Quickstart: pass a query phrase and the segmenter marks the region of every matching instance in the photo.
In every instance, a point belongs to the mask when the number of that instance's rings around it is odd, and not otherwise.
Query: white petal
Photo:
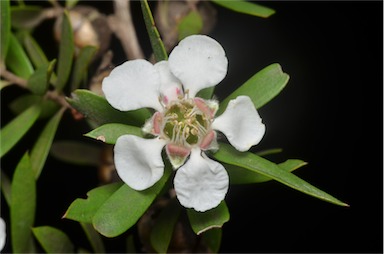
[[[156,62],[155,67],[159,74],[160,78],[160,92],[162,96],[163,101],[166,105],[169,101],[177,100],[179,96],[183,96],[183,93],[182,86],[179,80],[171,73],[169,69],[169,65],[167,61],[161,61],[157,63]]]
[[[247,151],[252,146],[258,144],[264,135],[265,131],[265,126],[262,121],[250,98],[247,96],[239,96],[235,99],[230,101],[224,113],[215,119],[211,127],[224,133],[230,143],[239,151]]]
[[[227,192],[229,183],[229,177],[224,167],[217,162],[210,159],[204,154],[200,155],[201,151],[196,148],[192,150],[190,158],[186,163],[186,164],[177,170],[174,181],[175,192],[180,203],[187,208],[192,208],[198,211],[203,212],[218,206],[225,196]]]
[[[6,237],[6,225],[3,219],[0,216],[0,251],[4,248]]]
[[[171,72],[181,81],[184,87],[184,91],[189,90],[190,97],[194,97],[199,90],[216,85],[226,76],[227,71],[228,61],[225,55],[224,49],[222,47],[216,40],[204,35],[193,35],[185,38],[174,48],[169,57],[169,63]]]
[[[155,184],[163,175],[164,171],[164,165],[161,154],[162,149],[165,145],[165,141],[158,139],[145,139],[131,135],[123,135],[117,139],[114,150],[114,159],[117,172],[119,176],[127,185],[136,190],[143,190],[148,188]]]
[[[147,61],[142,59],[138,59],[136,60],[128,61],[113,69],[109,76],[103,79],[102,88],[108,102],[116,109],[123,111],[133,110],[146,107],[152,108],[158,111],[162,110],[162,107],[159,101],[160,78],[158,73],[153,65]]]

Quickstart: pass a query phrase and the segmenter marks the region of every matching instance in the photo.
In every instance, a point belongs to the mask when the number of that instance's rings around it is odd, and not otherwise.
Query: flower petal
[[[174,185],[177,198],[182,205],[187,208],[192,208],[198,211],[203,212],[218,206],[225,196],[227,192],[229,183],[229,177],[224,167],[219,163],[208,158],[205,154],[201,154],[200,149],[196,148],[191,150],[191,155],[186,164],[177,170],[174,181]]]
[[[228,61],[225,55],[225,52],[221,45],[215,40],[205,35],[193,35],[185,38],[174,48],[169,57],[169,64],[171,72],[181,81],[184,87],[184,91],[189,90],[189,94],[191,98],[195,96],[197,92],[204,88],[205,88],[217,85],[225,76],[227,72]]]
[[[108,102],[116,109],[123,111],[133,110],[146,107],[152,108],[158,111],[162,111],[162,107],[159,101],[159,95],[160,79],[158,73],[153,65],[147,61],[142,59],[138,59],[136,60],[128,61],[113,69],[109,76],[103,79],[102,88]]]
[[[6,225],[3,219],[0,216],[0,252],[4,247],[6,239]]]
[[[252,146],[258,144],[264,135],[265,131],[265,126],[262,121],[250,98],[247,96],[239,96],[235,99],[230,101],[224,113],[215,119],[211,127],[224,133],[230,143],[239,151],[247,151]]]
[[[162,99],[164,104],[168,104],[168,102],[175,100],[177,100],[179,96],[183,96],[183,93],[182,86],[179,80],[170,72],[169,65],[167,61],[160,61],[154,65],[156,70],[158,71],[160,78],[160,92],[162,96]]]
[[[127,185],[136,190],[143,190],[148,188],[155,184],[163,175],[164,171],[164,165],[161,154],[162,149],[165,144],[165,140],[155,139],[145,139],[131,135],[123,135],[117,139],[114,150],[114,159],[117,172],[119,176]]]

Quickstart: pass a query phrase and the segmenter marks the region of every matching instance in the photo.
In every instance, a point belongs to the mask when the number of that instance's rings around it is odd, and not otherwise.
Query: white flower
[[[0,252],[4,247],[6,239],[6,225],[3,219],[0,216]]]
[[[203,151],[217,149],[216,131],[221,131],[238,151],[246,151],[252,146],[258,144],[265,132],[265,127],[251,100],[248,96],[240,96],[230,102],[225,112],[217,118],[213,118],[218,108],[218,102],[214,100],[206,100],[194,96],[202,89],[217,85],[226,76],[228,63],[224,50],[218,42],[208,36],[200,35],[192,35],[181,41],[170,54],[168,61],[162,61],[153,65],[145,60],[136,60],[128,61],[117,67],[111,72],[110,76],[104,79],[102,88],[107,100],[113,107],[122,111],[134,110],[145,107],[153,108],[157,111],[146,123],[142,130],[155,136],[153,139],[146,139],[131,135],[124,135],[118,138],[114,150],[115,166],[120,177],[127,185],[136,190],[143,190],[153,186],[164,174],[164,164],[161,154],[164,147],[173,168],[177,170],[174,181],[175,192],[180,203],[185,207],[194,209],[202,212],[216,207],[224,198],[227,192],[229,183],[228,174],[221,164],[208,158]]]

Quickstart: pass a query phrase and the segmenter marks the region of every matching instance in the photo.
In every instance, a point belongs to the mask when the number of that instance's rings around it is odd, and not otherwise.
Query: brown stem
[[[27,80],[24,79],[19,77],[11,72],[5,69],[2,69],[1,72],[1,76],[7,80],[8,81],[21,87],[26,88],[27,88]]]

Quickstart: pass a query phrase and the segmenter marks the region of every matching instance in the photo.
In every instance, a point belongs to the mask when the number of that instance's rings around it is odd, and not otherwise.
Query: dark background
[[[253,185],[231,186],[226,199],[231,215],[230,221],[224,225],[221,252],[362,252],[383,252],[383,147],[383,96],[383,5],[381,1],[303,2],[271,2],[262,3],[276,10],[276,14],[266,19],[239,14],[218,7],[217,25],[210,35],[221,43],[226,51],[229,62],[228,75],[216,89],[219,100],[225,98],[228,94],[258,71],[272,63],[280,63],[284,71],[290,75],[290,80],[286,88],[273,100],[259,110],[267,129],[266,134],[262,141],[253,151],[271,148],[283,148],[283,153],[267,157],[272,161],[281,162],[289,158],[305,159],[309,164],[295,172],[298,176],[350,205],[349,208],[339,207],[308,196],[275,182]],[[53,225],[64,229],[70,236],[77,230],[81,230],[77,223],[60,219],[71,202],[77,197],[81,197],[97,183],[96,172],[91,168],[78,169],[49,157],[46,168],[38,181],[38,207],[36,225]],[[66,114],[56,139],[83,139],[84,125],[74,121]],[[150,54],[149,43],[143,26],[138,2],[133,2],[133,8],[140,38],[146,50],[146,55]],[[4,157],[1,168],[10,173],[25,149],[19,145],[16,150]],[[2,91],[2,124],[6,123],[10,114],[6,106],[11,99],[11,94],[19,90]],[[110,251],[119,252],[123,246],[116,240],[108,240]],[[115,55],[114,63],[118,64],[126,60],[115,39],[112,44],[122,53]],[[96,2],[103,12],[111,12],[111,2]],[[8,212],[6,206],[2,200],[2,212],[6,219]],[[35,33],[48,33],[45,28]],[[39,125],[33,130],[40,131]]]

